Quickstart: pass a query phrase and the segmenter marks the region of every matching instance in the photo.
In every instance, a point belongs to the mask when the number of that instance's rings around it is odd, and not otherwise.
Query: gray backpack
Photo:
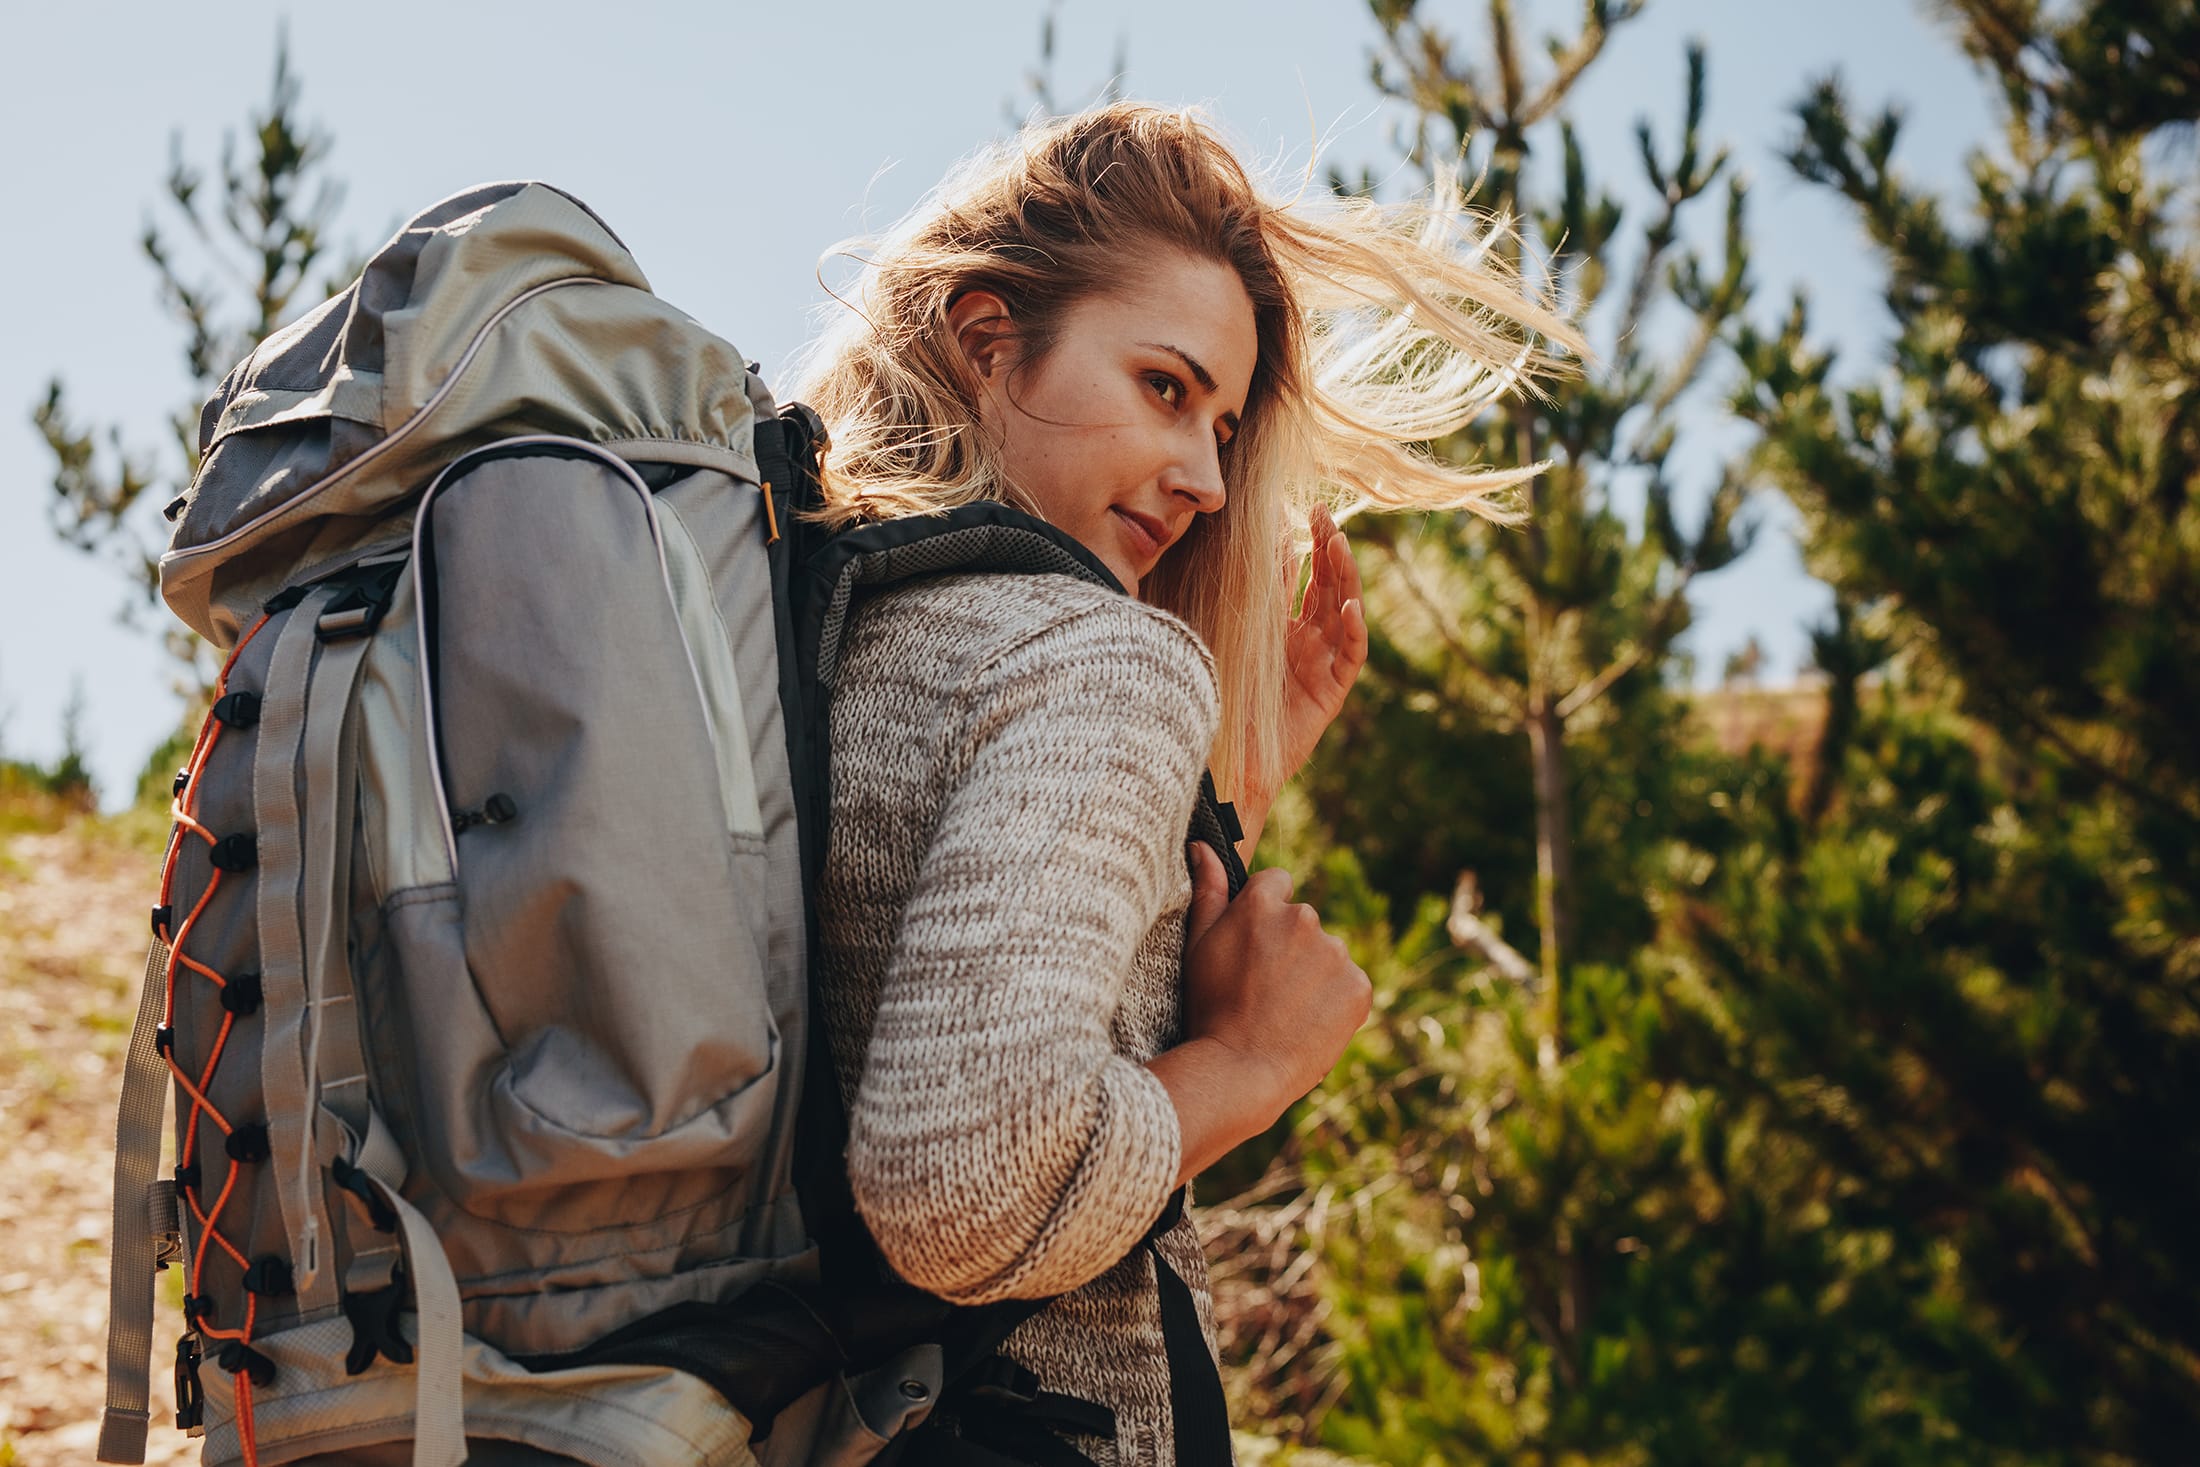
[[[498,1459],[598,1464],[874,1462],[1035,1304],[967,1326],[831,1259],[862,1254],[839,1168],[838,1098],[810,1020],[808,891],[823,854],[823,716],[840,629],[859,594],[905,576],[976,567],[1107,577],[1081,548],[1000,505],[819,543],[802,520],[823,432],[806,409],[784,412],[732,347],[655,297],[620,241],[577,200],[541,184],[497,184],[456,195],[411,220],[343,294],[268,340],[230,375],[201,417],[201,465],[160,568],[170,608],[227,655],[209,717],[175,786],[175,815],[118,1120],[108,1397],[99,1460],[144,1460],[154,1271],[184,1271],[186,1331],[175,1363],[180,1427],[205,1434],[207,1464],[342,1460],[380,1448],[438,1467],[499,1441]],[[177,1165],[159,1177],[163,1091],[174,1093]],[[1201,831],[1225,849],[1227,809],[1207,800]]]

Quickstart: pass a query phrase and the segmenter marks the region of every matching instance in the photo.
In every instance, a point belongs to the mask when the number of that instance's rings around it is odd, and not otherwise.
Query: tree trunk
[[[1536,800],[1538,881],[1537,904],[1540,946],[1542,1030],[1555,1055],[1566,1052],[1561,1024],[1563,968],[1571,955],[1574,915],[1574,884],[1563,723],[1549,689],[1539,675],[1531,691],[1526,726],[1530,741]]]

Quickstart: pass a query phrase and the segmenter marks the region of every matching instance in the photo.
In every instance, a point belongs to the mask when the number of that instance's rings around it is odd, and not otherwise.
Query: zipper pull
[[[477,826],[495,826],[514,820],[518,813],[516,804],[509,795],[501,792],[490,795],[480,808],[453,812],[452,825],[454,835]]]

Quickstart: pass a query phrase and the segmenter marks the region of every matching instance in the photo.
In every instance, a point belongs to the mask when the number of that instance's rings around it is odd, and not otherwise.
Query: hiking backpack
[[[469,189],[414,217],[340,295],[266,341],[228,376],[200,418],[201,463],[160,568],[165,601],[225,656],[208,717],[174,786],[174,814],[117,1122],[108,1389],[99,1460],[144,1460],[154,1271],[182,1268],[186,1327],[175,1363],[179,1427],[204,1435],[208,1467],[325,1459],[409,1441],[419,1467],[445,1467],[486,1439],[595,1464],[985,1462],[1054,1461],[1048,1427],[1107,1428],[996,1354],[1001,1338],[1044,1301],[956,1310],[893,1279],[861,1230],[840,1164],[845,1122],[812,1001],[813,891],[826,840],[826,717],[841,632],[862,596],[913,575],[1014,570],[1113,580],[1077,543],[997,503],[828,536],[808,521],[825,435],[807,408],[782,409],[734,348],[655,297],[619,239],[577,200],[539,183]],[[1228,1461],[1220,1389],[1183,1285],[1155,1252],[1183,1463]],[[1004,1413],[1006,1456],[920,1429],[943,1401],[969,1421]],[[1206,786],[1194,825],[1241,884],[1234,820]],[[177,1159],[160,1177],[163,1092],[174,1093]]]

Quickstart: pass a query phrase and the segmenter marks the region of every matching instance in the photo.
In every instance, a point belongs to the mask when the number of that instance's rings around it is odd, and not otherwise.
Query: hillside
[[[141,816],[102,821],[38,796],[0,798],[0,1129],[12,1149],[11,1185],[0,1191],[0,1310],[9,1326],[0,1353],[0,1467],[90,1462],[102,1403],[113,1112],[147,939],[144,918],[157,872],[157,836]],[[171,1269],[154,1336],[152,1463],[196,1461],[196,1444],[166,1426],[174,1410],[169,1369],[180,1324],[178,1278]]]

